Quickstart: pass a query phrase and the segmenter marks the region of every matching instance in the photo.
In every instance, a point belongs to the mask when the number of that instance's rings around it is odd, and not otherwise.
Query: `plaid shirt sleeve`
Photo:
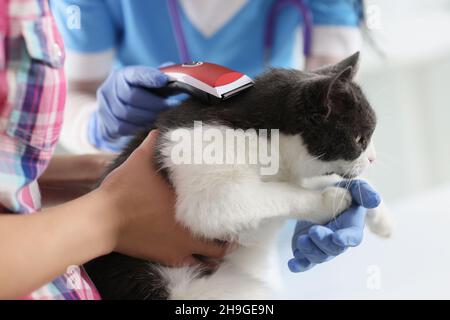
[[[49,10],[47,0],[0,0],[0,212],[6,212],[22,214],[30,214],[40,209],[40,197],[37,179],[44,171],[52,155],[61,130],[66,92],[63,68],[64,56],[63,43]],[[99,299],[98,293],[82,268],[70,266],[67,273],[24,298],[29,299]]]

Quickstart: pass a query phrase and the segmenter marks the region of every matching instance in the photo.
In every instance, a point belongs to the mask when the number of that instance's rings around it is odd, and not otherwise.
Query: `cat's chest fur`
[[[287,183],[299,187],[303,178],[308,177],[308,172],[313,172],[312,167],[321,165],[306,149],[300,136],[292,136],[276,132],[262,134],[259,129],[237,130],[214,122],[212,124],[204,123],[188,128],[169,129],[161,133],[157,145],[158,166],[162,168],[177,194],[177,217],[193,231],[208,238],[226,240],[240,240],[241,244],[255,241],[255,234],[259,234],[260,219],[250,220],[247,225],[233,225],[233,190],[244,189],[249,198],[258,194],[258,188],[269,182]],[[199,219],[201,210],[214,211],[221,216],[230,216],[230,224],[227,228],[225,219],[217,223],[217,228],[211,228],[210,222],[214,223],[214,219]],[[257,206],[253,208],[249,205],[244,208],[247,213],[258,210]],[[305,167],[300,171],[297,165],[299,161],[305,163]],[[224,207],[227,202],[232,205]],[[257,197],[252,198],[257,201]]]

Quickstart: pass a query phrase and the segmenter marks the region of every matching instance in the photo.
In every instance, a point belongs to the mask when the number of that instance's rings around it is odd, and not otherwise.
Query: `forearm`
[[[104,201],[99,201],[99,192],[93,192],[83,197],[57,207],[43,211],[37,214],[24,216],[12,215],[0,215],[0,277],[0,299],[21,297],[50,281],[59,275],[63,274],[70,265],[80,265],[98,256],[108,253],[113,248],[112,237],[114,222],[103,216],[109,213]]]
[[[363,7],[361,0],[337,0],[333,1],[325,0],[315,0],[309,2],[309,8],[313,17],[312,40],[311,51],[306,63],[307,69],[315,69],[324,65],[335,63],[360,50],[362,43],[362,39],[360,29]]]
[[[91,191],[95,186],[111,161],[115,158],[115,154],[99,154],[95,155],[55,155],[50,162],[48,167],[42,176],[38,180],[42,198],[43,207],[48,207],[63,203],[77,198]]]
[[[326,65],[334,64],[338,62],[357,51],[361,50],[362,44],[362,37],[360,29],[356,27],[345,27],[333,26],[329,27],[325,26],[315,26],[313,30],[313,39],[314,39],[310,55],[306,59],[306,70],[313,70]]]
[[[68,82],[68,91],[67,100],[65,108],[65,121],[62,132],[60,137],[60,141],[66,149],[75,154],[99,153],[99,150],[88,140],[88,122],[92,114],[97,108],[96,91],[109,75],[114,63],[115,51],[112,47],[103,51],[92,53],[86,53],[91,51],[84,47],[79,50],[73,50],[67,49],[65,65],[66,75]],[[55,4],[59,1],[53,1],[56,9],[56,15],[60,28],[67,39],[76,47],[80,45],[76,39],[69,40],[74,35],[73,30],[67,30],[65,20],[60,18],[65,17],[64,8],[64,4],[60,7]],[[89,34],[99,31],[93,26],[84,25],[83,30]],[[101,7],[105,5],[98,1],[95,5],[89,2],[88,8],[84,9],[85,12],[91,11],[92,7]],[[101,9],[92,11],[99,13]],[[90,31],[86,31],[90,27],[94,29]],[[88,18],[83,20],[88,23]]]

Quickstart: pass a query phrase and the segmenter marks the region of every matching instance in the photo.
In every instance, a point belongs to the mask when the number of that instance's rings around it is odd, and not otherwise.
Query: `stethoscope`
[[[277,0],[272,4],[267,17],[267,21],[264,34],[264,46],[266,63],[270,57],[273,46],[274,33],[276,18],[280,10],[285,7],[290,5],[297,9],[303,19],[303,51],[305,56],[309,56],[311,51],[312,37],[312,29],[313,25],[311,12],[309,8],[303,0]],[[173,31],[179,55],[181,62],[185,62],[192,61],[189,52],[186,40],[181,23],[180,8],[178,4],[178,0],[168,0],[168,7]]]

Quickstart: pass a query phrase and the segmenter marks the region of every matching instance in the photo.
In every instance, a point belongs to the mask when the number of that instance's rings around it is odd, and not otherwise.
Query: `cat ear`
[[[357,72],[359,68],[360,54],[361,53],[357,52],[356,53],[352,55],[338,63],[334,65],[326,66],[313,71],[314,73],[322,75],[332,75],[337,74],[350,67],[352,68],[352,71],[350,75],[350,79],[353,79]]]
[[[336,104],[333,103],[333,99],[337,96],[334,94],[337,89],[338,82],[346,82],[351,81],[354,75],[354,70],[352,66],[348,66],[348,67],[341,71],[337,74],[333,76],[328,80],[328,84],[324,102],[323,103],[325,110],[324,114],[326,119],[330,115],[334,108]],[[338,112],[340,110],[333,110]]]
[[[335,85],[337,81],[351,81],[353,78],[355,74],[354,67],[350,66],[341,71],[333,77],[331,83],[330,82],[330,87],[333,85]]]

